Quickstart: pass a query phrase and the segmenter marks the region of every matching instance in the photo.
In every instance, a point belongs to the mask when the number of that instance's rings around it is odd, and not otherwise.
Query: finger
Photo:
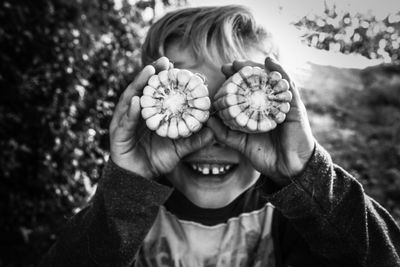
[[[291,80],[289,76],[283,68],[276,59],[275,59],[271,57],[267,57],[265,60],[265,67],[269,72],[276,71],[280,73],[282,75],[283,79],[285,79],[289,81]]]
[[[284,113],[288,113],[290,109],[290,104],[287,102],[282,102],[284,103],[280,103],[277,107],[280,111]]]
[[[129,105],[123,105],[119,103],[118,103],[114,111],[112,119],[110,125],[110,133],[112,133],[118,125],[118,124],[122,117],[127,111],[129,107]]]
[[[243,127],[238,124],[236,119],[234,117],[233,119],[227,120],[223,122],[224,124],[225,125],[232,130],[239,131],[243,131],[244,129],[244,127]]]
[[[222,97],[213,102],[213,105],[216,111],[218,111],[226,108],[227,107],[226,98],[227,97]]]
[[[224,109],[219,110],[219,112],[218,113],[221,118],[225,120],[230,120],[237,117],[238,115],[242,113],[242,111],[246,108],[246,104],[241,104],[237,105],[233,105],[228,107]]]
[[[288,81],[290,86],[290,91],[292,92],[293,98],[291,104],[293,106],[304,106],[304,104],[302,103],[300,95],[298,90],[294,83],[290,78],[286,71],[283,68],[275,59],[271,57],[267,57],[265,61],[265,67],[269,72],[275,71],[279,72],[282,76],[282,78]]]
[[[228,63],[230,64],[224,64],[221,68],[222,73],[224,74],[226,78],[227,78],[233,75],[236,72],[233,69],[232,63]]]
[[[218,142],[219,142],[235,149],[244,154],[245,150],[247,140],[247,136],[246,133],[231,130],[226,126],[218,119],[214,117],[211,117],[207,122],[207,126],[210,127],[214,134],[214,136]]]
[[[130,101],[133,96],[140,96],[142,93],[143,89],[147,83],[150,77],[155,74],[156,70],[153,65],[148,65],[143,68],[143,69],[139,74],[135,80],[129,85],[122,95],[120,101],[122,105],[128,105]]]
[[[290,89],[290,85],[288,81],[285,79],[281,79],[279,80],[278,80],[274,87],[274,94],[276,94],[284,92],[289,90]],[[280,73],[279,76],[281,76]],[[278,72],[273,72],[276,73]]]
[[[171,66],[171,63],[167,57],[163,56],[164,57],[161,57],[152,63],[152,66],[155,68],[156,72],[157,73],[164,70],[168,70]],[[173,65],[172,66],[173,68]]]
[[[240,89],[240,87],[236,84],[232,82],[232,77],[228,79],[217,92],[214,96],[214,100],[219,99],[217,98],[223,97],[229,94],[236,94]]]
[[[207,127],[203,127],[200,131],[195,134],[194,134],[187,138],[183,138],[174,140],[177,155],[181,158],[182,158],[189,154],[201,149],[202,148],[214,142],[214,135],[212,131]]]
[[[120,98],[118,103],[115,108],[113,118],[110,125],[110,131],[114,130],[117,126],[118,122],[120,122],[122,117],[126,112],[129,106],[131,100],[133,96],[137,96],[141,95],[143,89],[147,83],[150,77],[155,74],[155,68],[151,65],[147,65],[138,75],[135,80],[131,83],[123,93]]]
[[[246,99],[243,95],[233,94],[229,94],[222,97],[221,97],[214,101],[213,105],[217,111],[227,108],[231,106],[239,105],[245,103],[246,103]]]
[[[217,113],[220,118],[225,121],[231,120],[234,117],[231,117],[229,110],[230,109],[223,109],[219,111],[217,112],[219,113]]]
[[[304,107],[304,103],[302,102],[301,97],[299,91],[296,86],[295,86],[293,82],[290,82],[291,86],[290,85],[290,90],[292,93],[292,98],[291,105],[293,106]]]
[[[274,95],[268,95],[268,99],[270,100],[282,102],[291,102],[293,96],[291,92],[292,91],[285,91],[285,92]]]
[[[156,73],[169,68],[172,64],[167,57],[161,57],[150,65],[145,66],[134,81],[132,82],[122,94],[114,112],[113,118],[110,125],[110,131],[114,130],[119,122],[121,121],[122,117],[127,111],[130,102],[133,96],[138,96],[142,94],[143,89],[147,83],[150,77]]]
[[[232,68],[235,73],[242,69],[242,68],[246,66],[259,67],[263,69],[265,67],[262,64],[247,60],[248,61],[241,61],[235,60],[232,64]]]
[[[118,126],[113,134],[113,141],[120,142],[126,142],[132,139],[135,143],[136,139],[135,133],[139,123],[140,117],[140,105],[138,96],[134,96],[131,100],[128,108],[126,113],[122,117],[118,124]]]

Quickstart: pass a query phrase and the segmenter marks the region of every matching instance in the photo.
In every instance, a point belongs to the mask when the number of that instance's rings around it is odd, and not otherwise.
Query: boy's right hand
[[[150,77],[155,74],[163,70],[169,69],[173,66],[166,57],[162,57],[151,65],[147,65],[138,75],[136,79],[131,83],[121,96],[117,105],[109,128],[110,138],[110,149],[112,161],[120,167],[146,178],[154,178],[173,170],[181,158],[213,142],[213,133],[209,128],[205,127],[199,132],[187,138],[172,140],[168,138],[161,137],[148,129],[141,117],[141,110],[139,98]]]

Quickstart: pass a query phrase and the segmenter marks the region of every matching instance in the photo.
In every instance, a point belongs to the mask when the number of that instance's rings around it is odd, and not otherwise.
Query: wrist
[[[147,179],[154,179],[156,175],[152,172],[150,167],[145,166],[142,162],[138,161],[129,161],[121,159],[118,159],[118,157],[109,156],[115,165],[138,176],[140,176]]]
[[[316,145],[314,141],[312,148],[302,153],[299,153],[292,157],[289,162],[291,162],[292,167],[291,168],[289,174],[290,177],[293,177],[301,175],[307,167],[311,159],[313,154],[315,153],[315,149]]]
[[[303,174],[310,162],[312,158],[315,153],[316,147],[316,142],[314,141],[312,146],[307,150],[301,153],[287,154],[285,158],[279,163],[277,175],[271,178],[275,183],[281,187],[284,187],[292,183],[295,179]]]

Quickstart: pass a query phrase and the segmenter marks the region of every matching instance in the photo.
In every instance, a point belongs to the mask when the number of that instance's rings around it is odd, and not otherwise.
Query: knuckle
[[[125,117],[124,117],[119,121],[118,126],[119,127],[123,128],[124,127],[126,123],[125,124],[125,120],[126,122]]]
[[[247,134],[246,134],[244,135],[243,135],[239,138],[238,145],[240,152],[242,152],[242,154],[245,150],[245,149],[247,142]]]
[[[183,156],[183,154],[181,146],[176,140],[173,140],[174,150],[175,148],[175,153],[180,160]]]
[[[203,140],[202,136],[199,134],[197,134],[193,141],[193,147],[200,148],[202,147],[204,143]]]

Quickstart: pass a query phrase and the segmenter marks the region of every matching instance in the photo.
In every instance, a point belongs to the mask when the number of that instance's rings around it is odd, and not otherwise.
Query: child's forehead
[[[200,63],[200,59],[202,58],[198,58],[189,44],[185,46],[178,42],[174,42],[166,47],[165,52],[165,56],[167,56],[177,69],[178,68],[197,68]]]
[[[224,64],[223,59],[218,53],[212,54],[213,60],[210,59],[210,52],[215,49],[211,46],[203,49],[197,49],[193,44],[189,43],[185,43],[179,40],[177,40],[165,46],[165,55],[173,62],[175,67],[179,68],[183,68],[194,69],[205,63],[208,65],[220,65]]]

